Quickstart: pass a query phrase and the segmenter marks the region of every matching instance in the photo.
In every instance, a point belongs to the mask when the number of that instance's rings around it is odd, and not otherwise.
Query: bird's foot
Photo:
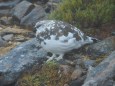
[[[51,57],[49,56],[45,57],[48,59]]]
[[[51,57],[47,56],[48,59],[47,62],[53,60],[56,56],[54,53]]]
[[[48,62],[54,59],[51,57],[45,62]]]

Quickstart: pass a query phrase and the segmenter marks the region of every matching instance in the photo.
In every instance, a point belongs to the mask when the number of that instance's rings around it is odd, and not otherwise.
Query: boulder
[[[76,67],[71,76],[71,80],[73,80],[77,79],[81,77],[83,73],[83,69],[79,67],[77,69]]]
[[[73,69],[71,66],[67,65],[60,65],[60,68],[59,68],[62,72],[64,75],[67,75],[74,70]]]
[[[25,16],[21,19],[21,23],[19,23],[23,26],[29,27],[33,27],[36,23],[37,22],[40,20],[44,19],[45,16],[45,12],[43,8],[39,5],[37,5],[29,14]]]
[[[38,1],[35,3],[39,4],[38,3],[42,4],[46,4],[49,0],[33,0],[34,1]],[[28,0],[30,1],[32,0],[30,0]]]
[[[63,0],[49,0],[49,2],[55,3],[59,3]]]
[[[11,16],[11,11],[10,13],[11,8],[12,8],[22,0],[6,0],[8,1],[4,1],[0,2],[0,17],[5,16]]]
[[[11,16],[10,10],[8,9],[0,9],[0,17],[5,16]]]
[[[19,42],[23,42],[27,40],[24,36],[18,36],[20,37],[15,37],[15,41]]]
[[[83,83],[86,77],[87,76],[81,76],[83,77],[79,77],[78,79],[73,80],[69,82],[69,86],[82,86]]]
[[[111,32],[111,35],[114,36],[115,36],[115,31]]]
[[[4,1],[0,2],[0,9],[9,9],[13,7],[22,0],[7,0],[9,1]]]
[[[64,86],[70,86],[68,84],[64,84]]]
[[[4,30],[3,29],[0,25],[0,30]]]
[[[62,1],[60,0],[49,0],[46,5],[45,9],[46,13],[49,13],[57,8],[58,4]]]
[[[5,40],[4,41],[0,35],[0,47],[3,47],[7,42]]]
[[[87,52],[88,54],[92,56],[92,59],[95,59],[99,56],[105,54],[109,54],[110,52],[115,50],[115,36],[114,36],[107,38],[102,41],[99,42],[89,46]]]
[[[14,35],[12,34],[9,34],[5,35],[2,37],[5,41],[9,41],[13,40]]]
[[[12,11],[13,18],[16,20],[17,19],[20,21],[22,17],[23,17],[30,12],[31,12],[31,11],[34,7],[35,6],[31,3],[27,1],[23,1],[21,2],[14,7]]]
[[[85,69],[86,68],[87,69],[91,66],[95,66],[96,62],[97,61],[93,60],[88,59],[83,61]]]
[[[87,77],[84,84],[82,85],[85,86],[113,86],[115,77],[115,51],[113,51],[109,56],[98,65],[94,68],[90,67],[90,69],[87,75]]]
[[[34,37],[33,39],[32,39],[28,41],[23,43],[15,48],[5,55],[0,57],[0,86],[6,86],[6,85],[10,86],[10,84],[14,83],[20,76],[23,72],[28,70],[32,68],[34,65],[39,64],[39,65],[44,61],[44,57],[46,57],[47,53],[41,48],[40,47],[36,47],[37,42],[38,43]]]

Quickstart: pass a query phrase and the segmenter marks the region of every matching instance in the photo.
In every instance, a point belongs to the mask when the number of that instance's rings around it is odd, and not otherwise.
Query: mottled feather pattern
[[[53,20],[42,20],[44,21],[40,21],[36,23],[35,28],[37,29],[36,34],[36,38],[38,41],[41,47],[47,51],[48,52],[54,53],[53,54],[53,56],[48,60],[52,60],[54,58],[52,57],[56,55],[54,54],[59,54],[59,58],[63,58],[61,57],[67,52],[73,49],[77,49],[86,44],[91,43],[93,42],[92,38],[88,36],[87,37],[84,33],[74,26],[65,22]]]
[[[77,39],[75,40],[79,40],[78,41],[82,39],[85,40],[83,39],[87,37],[85,36],[84,35],[79,29],[78,29],[70,24],[68,25],[67,23],[60,21],[50,20],[53,21],[49,23],[47,20],[47,23],[44,23],[42,20],[43,25],[39,27],[37,26],[40,26],[36,24],[37,29],[39,29],[37,33],[37,38],[39,38],[40,43],[45,39],[51,39],[52,38],[53,39],[52,35],[53,36],[55,36],[54,39],[55,40],[59,40],[59,37],[63,37],[64,38],[62,41],[62,39],[59,41],[66,42],[70,39],[74,37]]]

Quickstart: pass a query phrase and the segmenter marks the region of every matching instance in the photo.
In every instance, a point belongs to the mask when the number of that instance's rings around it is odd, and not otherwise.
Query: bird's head
[[[93,43],[96,43],[100,41],[99,39],[91,37],[93,38],[91,38],[93,41]]]

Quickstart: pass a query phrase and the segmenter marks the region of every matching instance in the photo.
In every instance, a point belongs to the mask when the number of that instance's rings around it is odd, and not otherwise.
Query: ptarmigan
[[[46,61],[49,61],[55,58],[56,59],[58,60],[62,59],[62,58],[66,52],[73,50],[73,49],[77,49],[86,44],[93,43],[93,38],[88,36],[84,35],[84,33],[74,26],[72,26],[72,25],[62,21],[52,20],[43,20],[38,22],[37,22],[35,26],[36,30],[37,29],[36,33],[36,37],[41,47],[48,52],[51,52],[53,55]],[[56,57],[56,55],[59,55],[59,57]]]

